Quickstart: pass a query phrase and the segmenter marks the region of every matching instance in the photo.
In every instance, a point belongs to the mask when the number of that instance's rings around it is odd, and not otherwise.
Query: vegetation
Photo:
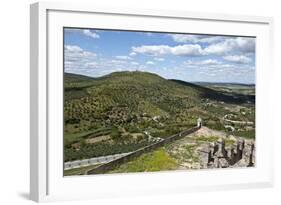
[[[176,144],[172,144],[167,146],[167,151],[170,155],[172,157],[177,160],[178,163],[191,162],[199,162],[199,159],[198,154],[196,151],[197,146],[198,148],[198,144],[188,144],[180,145]]]
[[[236,131],[232,134],[239,136],[243,136],[244,138],[251,139],[255,139],[255,130],[250,130],[248,131]]]
[[[169,170],[173,170],[177,168],[177,163],[174,159],[169,156],[163,148],[162,148],[150,153],[144,154],[138,158],[134,160],[127,163],[121,165],[116,169],[112,171],[109,172],[111,173],[115,173],[136,172],[149,172],[158,171]]]
[[[198,117],[203,118],[203,124],[213,129],[226,131],[225,125],[231,125],[236,131],[229,132],[250,138],[254,138],[255,125],[247,126],[222,121],[225,115],[231,116],[231,120],[250,121],[255,123],[255,104],[254,87],[245,85],[241,86],[229,85],[198,85],[176,80],[167,80],[155,74],[137,71],[135,72],[117,72],[98,78],[92,78],[84,76],[66,73],[64,75],[64,157],[65,161],[88,158],[133,151],[141,147],[152,143],[151,138],[144,132],[148,132],[154,138],[158,137],[164,138],[196,125]],[[99,137],[99,140],[91,140]],[[235,92],[231,91],[235,88]]]
[[[101,142],[93,144],[81,143],[81,147],[79,149],[71,148],[65,148],[64,153],[64,161],[71,161],[79,159],[85,159],[102,156],[111,155],[121,153],[125,153],[134,151],[142,147],[149,145],[151,143],[148,141],[143,141],[145,142],[131,143],[111,143],[113,144]]]

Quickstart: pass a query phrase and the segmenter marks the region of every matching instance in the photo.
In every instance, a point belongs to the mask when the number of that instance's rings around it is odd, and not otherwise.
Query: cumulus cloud
[[[133,62],[135,61],[131,62],[131,65],[139,65],[139,63],[137,62]]]
[[[137,53],[155,56],[171,55],[182,56],[193,56],[216,55],[226,55],[236,53],[243,53],[241,54],[254,53],[255,51],[255,38],[250,38],[239,37],[235,38],[228,38],[222,41],[210,44],[203,48],[200,44],[184,44],[175,46],[161,45],[144,45],[137,47],[132,47],[132,52]],[[223,37],[217,37],[221,39]],[[216,36],[212,38],[217,38]],[[203,39],[200,40],[203,41]],[[180,34],[175,34],[178,35]],[[213,37],[208,37],[211,38]]]
[[[157,57],[153,58],[155,61],[164,61],[166,59],[162,58]]]
[[[76,53],[83,52],[83,49],[78,46],[74,45],[67,45],[63,48],[65,48],[65,52],[72,52]]]
[[[167,35],[171,36],[174,41],[180,43],[205,43],[210,44],[204,50],[206,53],[211,54],[223,54],[232,51],[237,51],[251,53],[255,51],[255,39],[253,38],[241,37],[235,37],[237,38],[231,37],[217,36],[199,35],[177,34],[169,34]]]
[[[142,46],[136,47],[132,47],[133,52],[136,53],[152,55],[156,56],[157,55],[163,55],[170,54],[170,49],[172,48],[166,45],[150,45],[148,46]]]
[[[80,61],[94,59],[96,56],[97,55],[93,52],[89,52],[84,50],[80,47],[75,45],[65,45],[64,47],[65,57],[65,61],[73,61],[71,62]]]
[[[171,48],[171,53],[175,55],[186,56],[197,56],[204,55],[204,52],[200,45],[198,44],[190,45],[192,44],[184,44],[186,45],[182,45],[176,46]]]
[[[188,42],[195,43],[212,43],[224,40],[224,37],[220,36],[214,36],[204,35],[200,35],[182,34],[168,34],[175,42],[182,43],[190,43]]]
[[[65,71],[68,72],[73,72],[75,73],[80,72],[80,73],[88,69],[96,68],[97,66],[97,55],[93,52],[86,51],[81,48],[81,47],[74,45],[65,45],[64,48],[64,63]]]
[[[152,45],[136,47],[132,47],[133,52],[138,53],[150,55],[154,56],[169,55],[169,54],[181,56],[199,56],[204,54],[204,52],[201,47],[200,45],[196,44],[195,45],[191,44],[186,44],[184,45],[180,45],[172,47],[173,46],[163,45]]]
[[[247,57],[248,56],[238,55],[227,55],[229,56],[224,56],[223,59],[224,59],[231,62],[235,63],[244,64],[250,63],[252,61],[251,58]]]
[[[83,30],[83,34],[92,38],[97,39],[95,38],[100,38],[100,36],[96,33],[88,29],[84,29],[86,30]]]
[[[97,62],[86,62],[85,65],[86,67],[91,68],[95,68],[99,65],[98,64]]]
[[[70,33],[77,33],[82,34],[89,37],[96,39],[100,38],[100,34],[99,36],[94,30],[86,29],[79,29],[71,28],[67,28],[66,27],[65,32]]]
[[[115,56],[116,59],[125,60],[132,60],[132,58],[128,56]]]
[[[122,64],[126,63],[126,61],[120,60],[116,60],[114,59],[110,61],[115,64]]]
[[[224,41],[218,43],[212,44],[205,48],[204,51],[209,54],[223,55],[232,52],[251,53],[255,52],[255,40],[256,39],[252,38],[236,37],[238,38],[233,38],[227,39]]]
[[[209,59],[200,61],[195,61],[189,60],[184,62],[184,65],[221,65],[222,63],[223,62],[213,59]]]
[[[193,81],[201,81],[212,82],[229,82],[250,83],[255,82],[255,70],[252,65],[246,64],[229,64],[222,61],[216,61],[212,59],[201,61],[188,61],[184,62],[181,66],[182,71],[182,75],[180,77],[192,80]]]
[[[96,77],[101,76],[118,71],[133,71],[138,70],[156,73],[167,78],[181,79],[187,81],[229,82],[254,82],[255,70],[254,58],[255,48],[255,38],[199,35],[194,35],[172,34],[173,35],[160,34],[168,40],[166,45],[164,38],[161,45],[153,44],[145,44],[152,41],[143,41],[142,45],[133,44],[125,48],[130,50],[128,53],[117,53],[114,55],[104,55],[98,55],[94,52],[88,50],[84,50],[83,46],[69,45],[64,46],[65,61],[64,63],[65,71],[68,72],[92,76]],[[99,38],[103,34],[91,29],[72,29],[67,32],[79,32],[78,37],[90,40],[90,38]],[[173,44],[169,44],[172,38],[174,40]],[[100,45],[97,49],[104,49]],[[178,56],[182,56],[180,59]],[[163,61],[165,62],[165,68]]]
[[[149,65],[153,65],[156,64],[152,61],[147,61],[146,64]]]
[[[134,52],[132,52],[128,55],[131,56],[135,56],[138,55]]]

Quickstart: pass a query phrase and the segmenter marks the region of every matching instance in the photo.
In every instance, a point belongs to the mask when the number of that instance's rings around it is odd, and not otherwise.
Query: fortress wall
[[[200,129],[198,126],[191,128],[183,131],[175,135],[173,135],[159,142],[154,143],[145,147],[139,149],[127,155],[117,159],[101,165],[91,170],[84,174],[101,174],[113,169],[118,166],[131,160],[145,153],[149,152],[165,145],[169,143],[180,139]]]

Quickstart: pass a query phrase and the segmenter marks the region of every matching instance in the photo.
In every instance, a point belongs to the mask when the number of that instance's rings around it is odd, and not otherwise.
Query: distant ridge
[[[159,95],[167,95],[167,98],[175,100],[175,96],[185,96],[189,98],[189,101],[199,102],[201,98],[209,98],[213,100],[224,101],[230,103],[241,103],[255,100],[254,96],[248,96],[237,94],[231,96],[227,93],[215,90],[207,85],[222,85],[224,84],[196,83],[192,83],[180,80],[170,79],[172,80],[166,79],[154,73],[138,71],[123,71],[121,72],[115,72],[99,77],[95,78],[87,76],[70,73],[65,73],[65,88],[70,91],[73,90],[81,90],[95,86],[96,88],[103,87],[100,93],[102,95],[107,93],[107,95],[115,93],[120,93],[116,96],[122,96],[125,92],[127,98],[133,98],[137,95],[140,101],[147,101]],[[241,84],[233,84],[229,83],[226,85],[243,85]],[[69,93],[69,96],[76,96]],[[86,90],[84,90],[84,94],[87,94]],[[155,102],[151,103],[155,105]],[[134,92],[138,91],[138,93]]]
[[[252,83],[246,84],[248,83],[244,83],[228,82],[191,82],[198,85],[233,85],[248,86],[254,86],[256,85]]]
[[[83,80],[93,80],[96,78],[80,74],[76,74],[72,73],[64,72],[64,79],[68,81],[66,82],[75,82]]]
[[[107,78],[113,76],[123,75],[126,74],[128,75],[133,74],[138,74],[136,73],[142,74],[154,76],[156,76],[163,79],[172,81],[177,82],[184,82],[191,85],[199,85],[203,86],[212,85],[231,85],[250,86],[254,86],[257,84],[252,83],[247,84],[249,83],[230,82],[214,82],[196,81],[187,81],[176,79],[167,79],[157,74],[148,72],[140,71],[116,71],[118,72],[113,72],[99,77],[95,77],[79,74],[65,72],[64,74],[70,81],[71,79],[74,81],[80,78],[81,79],[82,78],[85,80],[87,80],[102,79]]]

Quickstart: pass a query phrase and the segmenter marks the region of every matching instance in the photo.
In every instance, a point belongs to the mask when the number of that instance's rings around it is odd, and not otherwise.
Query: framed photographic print
[[[84,5],[48,3],[35,3],[31,7],[31,199],[37,201],[64,200],[134,195],[152,193],[164,193],[272,186],[273,181],[272,144],[273,139],[270,133],[271,115],[266,108],[270,106],[267,91],[270,87],[272,63],[272,19],[268,17],[258,17],[181,12],[112,8],[97,8],[93,5]]]

